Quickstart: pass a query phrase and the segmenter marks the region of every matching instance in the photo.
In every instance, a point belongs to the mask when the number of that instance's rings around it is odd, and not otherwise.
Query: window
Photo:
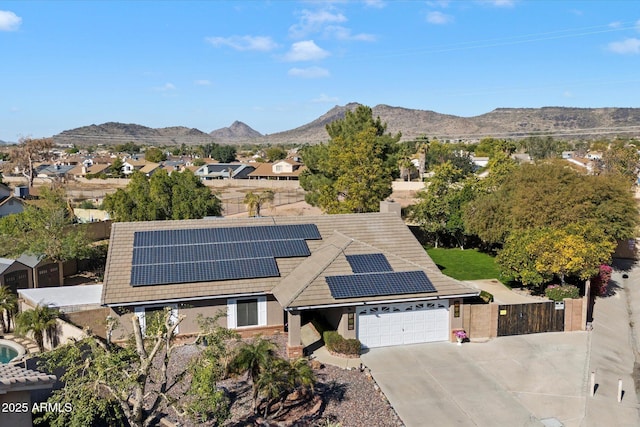
[[[257,326],[264,326],[267,324],[266,311],[266,296],[259,296],[259,297],[236,299],[229,299],[227,302],[227,328],[235,328]]]
[[[254,326],[258,325],[258,299],[250,299],[248,300],[237,301],[237,327],[250,326]]]

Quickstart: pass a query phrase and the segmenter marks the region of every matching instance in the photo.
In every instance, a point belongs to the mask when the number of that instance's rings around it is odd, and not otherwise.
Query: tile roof
[[[316,305],[349,304],[367,301],[383,301],[393,299],[412,299],[477,294],[477,290],[442,274],[399,216],[392,213],[369,213],[336,215],[276,217],[208,219],[195,220],[113,223],[109,251],[106,264],[102,299],[103,304],[113,306],[160,301],[173,301],[203,299],[220,296],[265,293],[273,293],[284,307],[304,307]],[[312,256],[276,259],[280,277],[274,277],[132,287],[130,283],[132,264],[134,232],[138,231],[250,226],[261,225],[283,225],[288,224],[316,224],[320,233],[322,240],[306,240]],[[369,253],[384,253],[394,271],[424,271],[436,288],[436,293],[354,298],[337,300],[332,297],[326,282],[325,276],[353,274],[345,255]]]
[[[0,364],[0,394],[4,394],[11,391],[15,391],[46,388],[51,388],[57,379],[55,375],[51,375],[32,370],[26,369],[18,365],[6,364]]]
[[[301,166],[296,168],[293,172],[273,172],[272,168],[275,163],[259,163],[255,170],[249,174],[249,177],[261,177],[265,176],[270,177],[297,177],[305,170],[305,166]],[[286,163],[291,163],[290,161]]]

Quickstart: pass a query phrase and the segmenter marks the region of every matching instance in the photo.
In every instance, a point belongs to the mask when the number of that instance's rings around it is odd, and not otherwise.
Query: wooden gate
[[[564,331],[564,304],[556,306],[555,302],[551,301],[549,302],[533,303],[506,305],[500,305],[498,314],[498,327],[497,336],[503,336],[529,334],[535,333]]]

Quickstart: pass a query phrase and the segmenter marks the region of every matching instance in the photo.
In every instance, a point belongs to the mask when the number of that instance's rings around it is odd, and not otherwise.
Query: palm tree
[[[257,403],[259,391],[258,384],[258,379],[261,373],[270,363],[275,357],[276,345],[271,341],[261,338],[257,338],[250,343],[246,343],[240,347],[233,361],[232,366],[236,372],[247,372],[247,376],[252,382],[254,405],[254,412],[257,408]]]
[[[12,319],[15,314],[17,310],[17,297],[13,291],[9,287],[5,286],[0,286],[0,327],[2,330],[2,332],[9,332],[11,328]]]
[[[34,309],[25,311],[19,314],[16,318],[16,331],[21,334],[25,335],[31,332],[41,352],[44,351],[44,335],[46,331],[49,335],[50,340],[53,344],[57,325],[56,321],[59,316],[59,310],[45,306],[37,305]]]
[[[264,417],[266,418],[272,405],[277,400],[280,404],[278,409],[273,415],[275,418],[284,408],[284,404],[286,399],[289,394],[296,390],[300,390],[303,392],[302,396],[308,396],[306,392],[313,389],[316,379],[312,369],[305,358],[299,358],[293,361],[286,360],[281,358],[275,358],[270,360],[266,366],[260,372],[256,382],[259,393],[266,397],[264,412]]]
[[[245,196],[243,203],[247,206],[249,212],[249,216],[254,216],[259,217],[263,205],[273,203],[275,195],[273,191],[269,190],[264,191],[259,193],[248,192]]]

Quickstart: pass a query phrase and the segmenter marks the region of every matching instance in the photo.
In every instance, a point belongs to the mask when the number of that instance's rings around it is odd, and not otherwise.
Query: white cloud
[[[438,11],[433,11],[428,13],[426,19],[428,23],[433,24],[439,25],[446,24],[453,22],[453,17],[450,15],[448,15]]]
[[[339,98],[337,97],[331,97],[325,94],[320,94],[320,96],[311,100],[311,102],[316,103],[330,103],[334,104],[339,102]]]
[[[324,32],[325,36],[334,38],[340,40],[366,41],[376,41],[376,36],[369,34],[364,33],[356,34],[352,34],[350,29],[342,26],[328,26]]]
[[[383,8],[387,5],[386,4],[383,0],[364,0],[364,2],[367,7],[378,8],[378,9]]]
[[[4,11],[0,10],[0,31],[17,31],[22,23],[22,18],[18,16],[13,12],[9,11]]]
[[[167,92],[171,91],[176,90],[176,86],[171,83],[166,83],[162,86],[156,87],[154,87],[154,90],[161,92]]]
[[[304,78],[324,78],[329,77],[330,74],[328,70],[320,67],[309,67],[307,68],[293,68],[288,71],[288,75],[290,76]]]
[[[573,98],[574,96],[572,92],[568,91],[564,91],[563,93],[563,97],[568,98]]]
[[[333,13],[327,10],[310,11],[305,9],[300,14],[300,18],[298,23],[293,25],[289,28],[289,33],[292,38],[301,38],[313,33],[321,31],[325,25],[343,23],[347,21],[347,19],[342,13]]]
[[[264,52],[274,50],[278,45],[269,36],[252,36],[246,35],[244,36],[218,37],[208,37],[204,40],[216,47],[227,46],[240,51],[260,51]]]
[[[211,84],[212,83],[208,80],[204,79],[199,79],[201,80],[195,80],[194,83],[195,85],[200,86],[210,86]]]
[[[486,5],[498,7],[511,7],[515,6],[516,0],[478,0],[478,4],[479,3]]]
[[[616,21],[608,24],[609,27],[614,29],[619,28],[622,26],[622,22],[618,21]]]
[[[446,8],[449,6],[450,0],[439,0],[435,1],[428,1],[426,2],[428,6],[435,7]]]
[[[629,38],[622,41],[615,42],[609,43],[608,48],[611,52],[619,54],[640,54],[640,39],[636,38]]]
[[[301,41],[292,44],[291,48],[284,58],[287,61],[293,62],[300,61],[308,61],[319,60],[329,56],[329,52],[317,46],[313,40],[306,41]]]
[[[640,20],[637,20],[635,24],[636,30],[640,32]]]

